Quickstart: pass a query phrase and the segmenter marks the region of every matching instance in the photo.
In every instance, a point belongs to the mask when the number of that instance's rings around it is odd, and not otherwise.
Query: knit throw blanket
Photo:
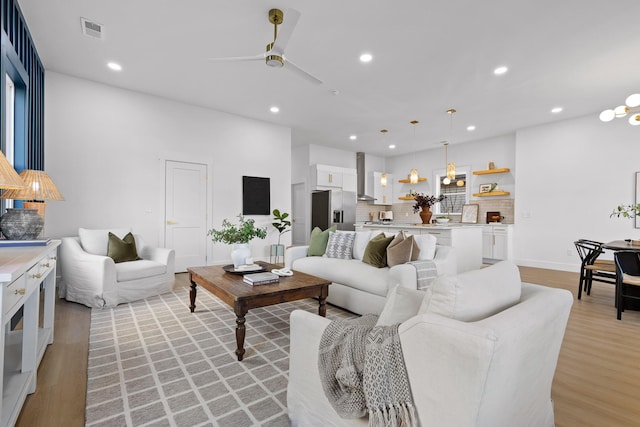
[[[369,414],[369,426],[374,427],[390,426],[399,427],[403,426],[410,427],[417,425],[415,411],[398,333],[398,324],[391,326],[375,326],[378,315],[366,314],[359,318],[332,321],[325,330],[320,341],[318,366],[321,380],[325,394],[337,413],[343,418],[358,418]]]
[[[426,290],[431,284],[437,276],[437,268],[435,262],[432,260],[421,260],[417,261],[412,261],[407,263],[414,266],[416,270],[417,280],[417,290]]]

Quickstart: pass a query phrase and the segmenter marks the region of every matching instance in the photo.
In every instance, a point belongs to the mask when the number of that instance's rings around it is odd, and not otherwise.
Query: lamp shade
[[[24,181],[18,174],[2,152],[0,150],[0,188],[10,190],[24,189],[26,185]]]
[[[411,170],[409,176],[409,180],[411,184],[417,184],[419,180],[419,177],[417,169],[416,170],[415,168]]]
[[[27,186],[23,188],[6,190],[0,197],[4,199],[41,201],[48,200],[65,200],[49,176],[43,171],[26,169],[22,171],[19,176]]]

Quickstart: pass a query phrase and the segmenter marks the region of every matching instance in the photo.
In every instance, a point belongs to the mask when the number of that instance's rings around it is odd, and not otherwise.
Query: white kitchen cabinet
[[[326,165],[317,164],[312,167],[312,189],[336,188],[340,188],[346,191],[351,191],[355,192],[357,189],[357,179],[356,170],[352,169]]]
[[[512,225],[501,224],[503,225],[487,225],[483,227],[483,257],[485,261],[489,263],[501,260],[509,260],[513,259],[512,230]]]
[[[0,426],[14,426],[27,395],[35,392],[38,366],[48,345],[54,341],[54,320],[57,250],[60,240],[52,240],[47,246],[7,247],[0,248],[0,280],[3,290],[0,294],[0,307],[2,307],[2,322],[0,336],[0,364],[3,368],[0,380],[0,394],[3,398],[0,402]],[[11,318],[23,307],[22,329],[10,330],[9,325]],[[41,287],[43,291],[43,307],[40,311]]]
[[[387,185],[383,187],[381,184],[381,180],[382,172],[371,172],[368,177],[367,184],[367,194],[372,196],[376,199],[371,204],[378,205],[392,205],[393,201],[392,193],[393,183],[393,177],[391,174],[387,174]]]

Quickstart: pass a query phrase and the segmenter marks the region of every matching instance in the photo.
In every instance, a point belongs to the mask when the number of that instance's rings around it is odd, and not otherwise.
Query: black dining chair
[[[633,251],[619,251],[614,254],[614,260],[616,265],[617,279],[616,291],[617,297],[617,319],[621,321],[621,315],[625,308],[625,303],[627,299],[640,300],[640,253]]]
[[[604,251],[602,248],[603,243],[586,239],[581,239],[574,242],[576,248],[581,259],[580,277],[579,282],[578,299],[581,299],[583,290],[590,296],[592,284],[595,281],[616,285],[616,268],[613,260],[597,259]]]

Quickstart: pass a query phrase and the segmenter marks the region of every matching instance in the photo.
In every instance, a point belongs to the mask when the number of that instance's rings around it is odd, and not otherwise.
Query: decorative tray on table
[[[242,275],[246,274],[251,273],[261,272],[266,270],[265,266],[260,264],[253,264],[240,266],[236,269],[233,264],[229,264],[222,267],[224,271],[233,274],[237,274]]]

